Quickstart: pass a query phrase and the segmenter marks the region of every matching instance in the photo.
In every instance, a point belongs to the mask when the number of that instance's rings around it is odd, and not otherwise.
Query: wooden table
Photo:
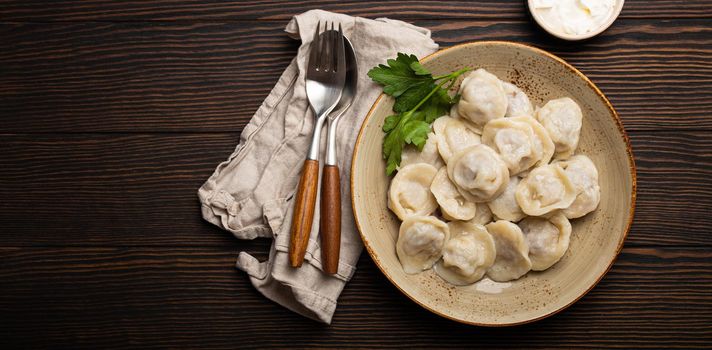
[[[524,1],[345,1],[245,2],[164,0],[151,2],[55,1],[26,0],[0,3],[0,255],[0,345],[35,348],[352,347],[494,346],[499,347],[707,347],[712,339],[712,0],[628,0],[616,24],[600,37],[578,45],[556,41],[537,28],[527,17]],[[315,7],[367,17],[389,16],[430,28],[442,47],[488,38],[530,43],[561,56],[586,74],[605,92],[619,112],[632,141],[638,169],[639,189],[635,222],[619,259],[598,286],[566,311],[530,325],[494,329],[465,326],[432,315],[399,293],[381,274],[364,252],[353,280],[345,288],[331,326],[318,324],[288,311],[261,296],[234,266],[237,251],[245,250],[264,257],[269,241],[239,241],[201,219],[195,190],[233,150],[242,129],[294,55],[298,44],[282,32],[290,16]]]

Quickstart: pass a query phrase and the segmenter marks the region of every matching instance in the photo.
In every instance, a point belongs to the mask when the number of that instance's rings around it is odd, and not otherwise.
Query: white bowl
[[[607,29],[613,24],[620,14],[624,4],[624,0],[616,0],[614,6],[613,10],[610,15],[602,25],[595,30],[581,35],[569,34],[557,31],[550,27],[537,11],[534,8],[534,0],[527,0],[529,11],[537,24],[548,33],[558,38],[569,41],[578,41],[594,37]]]

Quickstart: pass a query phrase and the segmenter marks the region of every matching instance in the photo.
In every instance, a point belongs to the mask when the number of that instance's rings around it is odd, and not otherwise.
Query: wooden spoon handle
[[[326,165],[323,169],[323,173],[321,195],[320,218],[320,227],[322,262],[322,267],[325,272],[331,274],[337,273],[340,253],[341,227],[341,208],[340,179],[339,168],[335,165]]]
[[[299,267],[302,265],[309,240],[314,213],[318,184],[318,178],[319,164],[317,160],[307,159],[304,164],[295,200],[295,205],[290,234],[290,241],[289,256],[291,267]]]

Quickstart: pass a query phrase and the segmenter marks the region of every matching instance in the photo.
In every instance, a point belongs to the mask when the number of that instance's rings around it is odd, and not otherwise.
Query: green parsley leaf
[[[397,125],[400,120],[401,116],[402,115],[392,115],[387,117],[386,116],[382,130],[387,133],[394,129]]]
[[[432,82],[428,82],[426,83],[414,85],[397,98],[393,108],[394,111],[399,113],[409,111],[414,107],[430,93],[434,89],[436,85]]]
[[[387,65],[382,64],[371,69],[368,74],[371,79],[382,85],[384,93],[393,96],[396,100],[393,107],[395,114],[387,117],[384,122],[382,129],[385,134],[382,153],[386,163],[386,171],[389,176],[399,167],[403,148],[407,145],[412,145],[422,151],[431,130],[429,125],[437,118],[448,113],[453,104],[457,102],[459,96],[451,97],[447,90],[460,75],[470,70],[469,68],[462,69],[449,74],[433,78],[430,72],[418,62],[416,56],[398,53],[397,58],[387,60]],[[448,87],[443,87],[448,83]]]
[[[430,75],[431,73],[420,64],[421,63],[417,61],[410,63],[410,68],[413,70],[416,75]]]
[[[416,146],[421,150],[424,144],[427,139],[427,135],[430,131],[430,124],[423,121],[414,120],[404,126],[403,131],[403,140],[408,144],[412,144]]]
[[[389,133],[384,140],[383,149],[383,156],[387,163],[387,174],[392,174],[399,165],[401,160],[401,155],[404,144],[401,134],[399,130],[395,130],[395,132]]]
[[[432,123],[436,119],[441,116],[448,114],[451,106],[454,104],[454,100],[448,95],[447,91],[441,88],[430,98],[429,103],[424,106],[422,110],[425,114],[425,122]]]
[[[397,58],[387,60],[388,65],[381,64],[371,69],[367,74],[374,81],[382,85],[384,93],[396,97],[400,96],[409,89],[414,86],[425,84],[432,82],[432,77],[429,73],[424,75],[418,74],[411,68],[411,64],[418,61],[416,55],[407,55],[399,52]]]

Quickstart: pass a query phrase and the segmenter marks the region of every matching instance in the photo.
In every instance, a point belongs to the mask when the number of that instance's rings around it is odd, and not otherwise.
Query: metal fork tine
[[[325,36],[320,40],[319,61],[319,65],[318,67],[319,71],[325,71],[325,67],[327,66],[327,58],[329,42],[328,38],[328,34],[326,31],[328,28],[328,21],[325,25],[323,35]]]
[[[330,59],[330,66],[331,64],[330,71],[332,72],[334,71],[336,67],[335,66],[337,53],[338,45],[337,47],[336,37],[336,33],[334,29],[334,24],[332,21],[330,31],[331,35],[329,39],[330,39],[332,49]]]
[[[320,38],[322,43],[323,43],[322,50],[320,53],[322,57],[322,64],[321,68],[324,72],[328,71],[327,67],[329,66],[329,62],[328,58],[330,57],[331,44],[329,39],[328,28],[328,22],[326,22],[322,33],[323,37]]]
[[[338,39],[337,54],[337,58],[336,71],[345,70],[346,66],[345,65],[345,46],[343,33],[341,24],[339,22],[338,31]]]
[[[331,26],[330,31],[331,35],[330,40],[331,38],[331,45],[330,66],[330,71],[335,71],[336,67],[336,60],[338,47],[337,42],[337,36],[334,28],[334,22],[331,22]]]
[[[333,36],[333,32],[328,25],[325,29],[327,34],[325,39],[327,42],[327,49],[325,57],[326,65],[324,68],[324,72],[331,72],[333,67],[334,47]],[[333,27],[333,21],[330,26]]]
[[[309,58],[307,64],[307,69],[309,70],[313,69],[317,66],[318,52],[317,48],[319,47],[320,20],[316,25],[315,33],[310,49]]]

